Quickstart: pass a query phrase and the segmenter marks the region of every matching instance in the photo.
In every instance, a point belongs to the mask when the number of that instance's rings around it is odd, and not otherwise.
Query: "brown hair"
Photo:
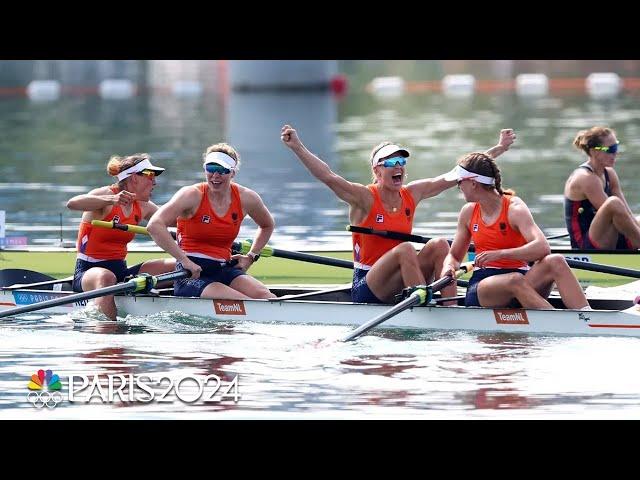
[[[123,157],[115,155],[110,158],[107,167],[108,174],[115,177],[116,176],[123,171],[145,160],[151,160],[149,153],[137,153]],[[124,189],[124,184],[127,179],[118,182],[117,185],[120,189]]]
[[[495,185],[478,184],[488,190],[494,189],[501,195],[515,195],[515,191],[511,189],[502,189],[501,182],[501,172],[494,159],[490,156],[484,153],[478,152],[473,152],[464,156],[458,161],[458,165],[471,172],[481,175],[491,177],[495,179]]]
[[[588,155],[591,148],[602,145],[603,139],[611,134],[615,135],[615,131],[611,128],[600,126],[595,126],[587,130],[579,131],[572,144],[578,149],[583,151]]]
[[[228,155],[233,158],[236,162],[235,171],[238,172],[240,165],[240,156],[238,152],[230,145],[226,143],[223,142],[211,145],[206,149],[203,155],[203,161],[209,153],[214,152],[222,152]]]

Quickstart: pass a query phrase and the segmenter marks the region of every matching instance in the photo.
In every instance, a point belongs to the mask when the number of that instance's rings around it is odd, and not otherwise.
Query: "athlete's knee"
[[[114,273],[110,271],[105,271],[98,274],[96,278],[96,288],[100,288],[114,285],[117,283],[117,279]]]
[[[447,240],[443,237],[438,237],[430,240],[427,245],[431,245],[434,253],[447,255],[450,250],[450,246]]]
[[[609,196],[605,201],[600,208],[600,210],[609,210],[617,213],[620,212],[626,212],[626,208],[623,202],[619,197],[615,196]]]
[[[566,260],[564,256],[560,254],[552,254],[545,257],[542,261],[546,263],[551,270],[555,272],[560,272],[565,270],[569,268]]]
[[[408,242],[405,242],[400,244],[394,248],[394,252],[399,261],[404,260],[408,258],[411,259],[412,255],[415,258],[416,254],[414,247]]]

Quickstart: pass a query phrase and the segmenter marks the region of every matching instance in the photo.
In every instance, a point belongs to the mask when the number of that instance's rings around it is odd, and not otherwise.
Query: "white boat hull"
[[[590,311],[556,310],[495,309],[457,306],[424,306],[411,308],[388,320],[376,328],[460,330],[539,334],[640,336],[640,304],[624,310],[594,310]],[[358,326],[389,309],[389,305],[356,304],[349,302],[319,301],[293,299],[236,301],[149,295],[115,296],[119,315],[143,316],[164,311],[169,312],[174,311],[220,321],[248,321],[266,323],[337,325]],[[0,294],[0,311],[17,306],[26,305],[62,296],[69,293],[55,291],[3,290]],[[89,303],[85,301],[38,311],[44,313],[65,313],[82,309]]]

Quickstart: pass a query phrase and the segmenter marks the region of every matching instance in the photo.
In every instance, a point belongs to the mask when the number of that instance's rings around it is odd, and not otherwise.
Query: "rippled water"
[[[217,322],[200,318],[157,315],[141,318],[130,317],[118,323],[103,322],[87,314],[48,317],[34,313],[20,319],[4,320],[0,329],[0,418],[260,418],[624,418],[640,418],[640,384],[634,382],[636,359],[640,361],[639,338],[533,336],[463,332],[422,332],[380,329],[349,344],[329,341],[347,333],[347,327]],[[237,377],[239,401],[214,395],[214,402],[205,403],[202,396],[192,403],[179,400],[173,391],[166,402],[126,402],[102,403],[97,396],[89,403],[68,401],[68,375],[100,376],[106,382],[107,375],[147,375],[152,383],[165,376],[176,379],[186,376],[204,377],[215,374],[225,384]],[[29,377],[40,369],[50,369],[62,378],[64,399],[57,407],[37,409],[27,401]],[[199,394],[194,382],[181,384],[181,398],[194,399]]]

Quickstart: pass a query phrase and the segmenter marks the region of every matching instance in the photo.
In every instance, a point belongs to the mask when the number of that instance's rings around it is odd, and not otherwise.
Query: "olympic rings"
[[[38,408],[42,408],[46,406],[47,408],[52,409],[56,407],[58,403],[62,402],[63,398],[61,393],[57,391],[51,392],[46,391],[38,392],[32,391],[27,394],[27,399],[34,407]]]

